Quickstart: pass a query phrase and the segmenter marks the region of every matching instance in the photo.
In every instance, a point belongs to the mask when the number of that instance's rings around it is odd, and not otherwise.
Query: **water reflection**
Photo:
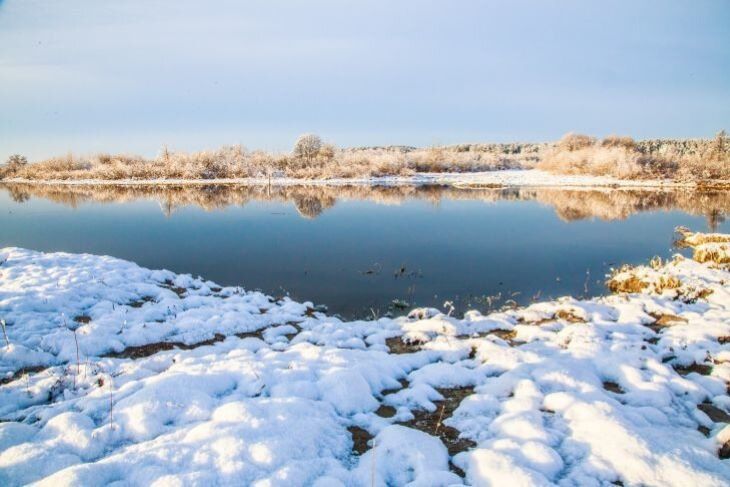
[[[128,186],[106,185],[47,185],[14,183],[1,185],[15,202],[23,203],[32,198],[42,198],[75,208],[83,203],[120,203],[141,200],[157,200],[164,214],[169,216],[180,208],[193,205],[211,211],[233,206],[242,207],[255,201],[292,203],[303,218],[314,219],[343,200],[364,200],[386,205],[398,205],[409,199],[418,199],[438,205],[444,200],[463,200],[489,202],[508,201],[533,201],[553,207],[558,217],[565,222],[594,218],[608,221],[625,219],[637,213],[660,210],[676,210],[706,218],[709,229],[715,230],[730,212],[730,191],[703,191],[686,189],[670,190],[523,188],[460,188],[448,186],[366,186],[360,185],[338,186],[308,185],[282,186],[248,185],[138,185]]]

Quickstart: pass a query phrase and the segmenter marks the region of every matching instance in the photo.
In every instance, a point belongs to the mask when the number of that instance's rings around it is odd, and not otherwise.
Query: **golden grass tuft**
[[[704,243],[694,247],[693,258],[696,261],[701,263],[730,264],[730,243],[722,243],[712,242],[710,243]]]

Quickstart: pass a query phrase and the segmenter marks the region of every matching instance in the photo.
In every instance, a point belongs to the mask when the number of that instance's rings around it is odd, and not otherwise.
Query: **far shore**
[[[189,153],[170,151],[166,147],[154,158],[125,154],[65,155],[31,163],[22,154],[13,154],[0,169],[0,181],[72,182],[79,185],[91,180],[96,184],[112,180],[114,184],[161,184],[165,183],[218,184],[233,182],[240,184],[316,184],[444,184],[522,186],[624,186],[635,187],[708,185],[717,181],[730,182],[730,138],[721,130],[714,139],[662,140],[635,140],[629,137],[609,136],[602,139],[570,133],[554,143],[467,144],[424,148],[402,146],[339,148],[312,134],[300,136],[290,153],[275,153],[248,150],[241,146],[225,146],[216,150]]]
[[[536,169],[511,169],[465,173],[419,173],[408,176],[389,176],[379,177],[312,179],[284,177],[276,177],[189,179],[36,179],[11,178],[0,180],[0,184],[22,184],[78,186],[91,185],[123,186],[184,185],[249,185],[253,186],[268,185],[277,186],[332,185],[443,185],[459,187],[545,187],[648,188],[699,188],[730,189],[730,180],[688,181],[678,181],[670,179],[621,179],[608,176],[564,175],[554,174]]]

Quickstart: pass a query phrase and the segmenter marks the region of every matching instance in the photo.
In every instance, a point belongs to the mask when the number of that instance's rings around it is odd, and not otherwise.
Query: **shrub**
[[[303,159],[312,160],[319,152],[322,147],[322,141],[319,136],[312,134],[306,134],[299,136],[294,145],[293,153],[295,157]]]
[[[15,175],[19,170],[27,164],[27,158],[19,154],[15,154],[10,156],[7,160],[5,165],[0,168],[0,179]]]
[[[591,146],[595,144],[595,138],[585,135],[572,133],[568,133],[561,138],[557,143],[557,147],[563,150],[572,151],[577,151]]]
[[[626,150],[636,150],[637,146],[633,138],[626,136],[621,136],[611,135],[604,138],[601,142],[601,146],[605,147],[622,148]]]

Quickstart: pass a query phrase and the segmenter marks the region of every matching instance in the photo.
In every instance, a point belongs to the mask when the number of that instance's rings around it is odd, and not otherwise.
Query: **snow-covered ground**
[[[297,179],[284,177],[233,179],[211,179],[205,180],[195,179],[125,180],[49,180],[45,181],[10,179],[5,181],[44,184],[85,185],[87,184],[130,185],[152,184],[157,185],[202,184],[241,184],[258,185],[265,184],[288,185],[350,185],[355,184],[376,185],[402,185],[425,184],[463,186],[513,186],[536,187],[614,187],[637,188],[674,187],[694,187],[697,183],[668,180],[629,180],[610,177],[582,175],[566,175],[554,174],[539,170],[502,170],[483,172],[455,173],[421,173],[411,176],[391,176],[355,179]]]
[[[0,342],[0,484],[83,485],[462,485],[727,485],[730,481],[730,396],[730,273],[727,266],[675,257],[672,261],[616,271],[612,287],[640,292],[583,300],[568,298],[485,315],[472,310],[460,320],[436,309],[414,309],[408,317],[347,322],[316,312],[311,305],[221,286],[199,278],[146,269],[112,257],[0,249],[0,318],[5,320],[8,344]]]

